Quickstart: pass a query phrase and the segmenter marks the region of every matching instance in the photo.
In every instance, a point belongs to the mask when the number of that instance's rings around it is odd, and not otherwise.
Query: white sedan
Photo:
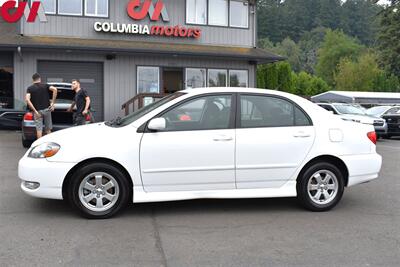
[[[325,211],[334,207],[340,200],[346,187],[367,182],[377,178],[382,165],[382,157],[376,153],[376,136],[373,126],[344,121],[305,99],[289,94],[275,91],[243,88],[203,88],[177,92],[126,117],[107,122],[72,128],[54,133],[37,140],[19,162],[19,176],[22,181],[21,187],[24,192],[35,197],[54,199],[66,199],[85,216],[91,218],[107,218],[114,215],[130,202],[138,203],[183,200],[203,198],[252,198],[297,197],[306,208],[313,211]]]

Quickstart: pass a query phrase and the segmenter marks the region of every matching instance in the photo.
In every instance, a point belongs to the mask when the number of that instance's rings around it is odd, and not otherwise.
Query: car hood
[[[52,133],[41,138],[33,143],[32,146],[36,146],[42,144],[46,142],[51,142],[56,143],[60,145],[64,145],[85,144],[92,143],[92,144],[104,142],[104,140],[110,141],[115,139],[109,137],[118,135],[117,128],[112,128],[107,126],[103,123],[95,123],[86,125],[73,127]]]
[[[33,143],[32,147],[48,142],[56,143],[61,147],[59,152],[54,156],[46,160],[53,162],[79,162],[85,159],[95,157],[110,157],[110,151],[116,151],[116,148],[121,151],[135,143],[139,143],[140,139],[140,135],[136,134],[136,128],[131,125],[120,128],[115,128],[107,126],[103,123],[96,123],[87,125],[74,127],[58,131],[43,137]]]

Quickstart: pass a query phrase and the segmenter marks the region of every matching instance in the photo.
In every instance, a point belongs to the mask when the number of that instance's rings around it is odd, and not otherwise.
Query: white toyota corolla
[[[107,122],[72,128],[54,133],[37,140],[19,162],[19,174],[22,190],[31,196],[52,199],[66,199],[85,216],[91,218],[106,218],[114,215],[130,201],[135,203],[168,201],[204,198],[248,198],[297,197],[306,208],[313,211],[325,211],[334,207],[340,200],[346,187],[367,182],[377,178],[383,160],[376,152],[376,136],[373,126],[344,121],[305,99],[289,94],[275,91],[243,88],[204,88],[177,92],[126,117]]]

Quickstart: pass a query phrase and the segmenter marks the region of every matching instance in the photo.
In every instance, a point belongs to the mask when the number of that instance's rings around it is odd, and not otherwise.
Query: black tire
[[[132,194],[132,190],[125,174],[118,168],[112,165],[104,163],[92,163],[79,168],[73,175],[67,189],[67,197],[72,206],[84,217],[90,219],[106,219],[115,215],[127,206]],[[118,196],[111,207],[103,211],[95,211],[90,209],[84,205],[80,198],[80,187],[84,179],[94,173],[104,173],[112,177],[116,182],[118,186]],[[97,204],[98,199],[94,198]]]
[[[382,137],[385,139],[391,139],[392,135],[387,134]]]
[[[336,206],[342,198],[344,191],[344,179],[343,175],[339,169],[334,165],[330,163],[324,162],[317,162],[304,170],[300,176],[297,182],[297,191],[298,199],[303,206],[307,209],[311,211],[318,212],[322,212],[330,210]],[[324,200],[331,200],[327,203],[316,203],[316,200],[313,200],[312,196],[317,198],[317,193],[321,192],[325,192],[324,189],[328,188],[327,185],[322,185],[326,187],[309,192],[308,188],[310,179],[314,180],[310,182],[316,181],[314,175],[320,172],[324,176],[324,172],[333,174],[336,178],[337,182],[337,190],[326,190],[326,192],[332,194],[331,198],[332,199],[328,198]],[[319,199],[322,201],[325,197],[324,193]],[[332,179],[332,185],[329,186],[333,186],[334,181]],[[313,196],[311,192],[316,192]]]
[[[22,138],[22,146],[25,148],[30,148],[33,142],[28,140],[26,140]]]

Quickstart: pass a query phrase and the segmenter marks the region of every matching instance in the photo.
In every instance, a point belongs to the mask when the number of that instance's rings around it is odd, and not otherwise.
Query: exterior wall
[[[130,0],[110,0],[110,5],[109,18],[95,18],[54,15],[47,15],[48,23],[42,23],[38,22],[34,23],[28,23],[24,20],[21,20],[21,33],[28,36],[32,35],[47,36],[69,37],[91,39],[103,39],[122,40],[141,41],[158,42],[179,43],[213,45],[222,45],[246,47],[255,47],[255,14],[250,10],[255,7],[250,7],[249,22],[249,29],[242,29],[226,27],[204,26],[191,25],[189,26],[197,27],[202,29],[202,36],[198,40],[190,38],[182,38],[161,37],[119,34],[113,33],[99,33],[94,30],[94,24],[96,21],[103,22],[124,23],[128,24],[133,23],[137,24],[158,25],[168,25],[172,26],[179,25],[186,25],[186,0],[164,0],[171,21],[166,23],[162,21],[155,23],[150,22],[148,17],[142,21],[135,21],[128,16],[126,9],[127,4]]]
[[[24,51],[22,54],[23,62],[15,52],[14,59],[14,69],[15,73],[14,80],[14,87],[15,97],[19,99],[24,98],[26,88],[31,84],[31,75],[37,71],[37,60],[79,61],[104,62],[104,114],[106,120],[110,119],[121,113],[121,105],[136,95],[136,70],[137,66],[183,67],[213,68],[236,69],[245,69],[249,70],[249,87],[255,87],[255,65],[250,65],[244,61],[203,59],[193,58],[186,58],[160,57],[149,55],[132,56],[130,55],[117,55],[116,60],[106,60],[105,55],[95,54],[88,54],[57,52]]]

